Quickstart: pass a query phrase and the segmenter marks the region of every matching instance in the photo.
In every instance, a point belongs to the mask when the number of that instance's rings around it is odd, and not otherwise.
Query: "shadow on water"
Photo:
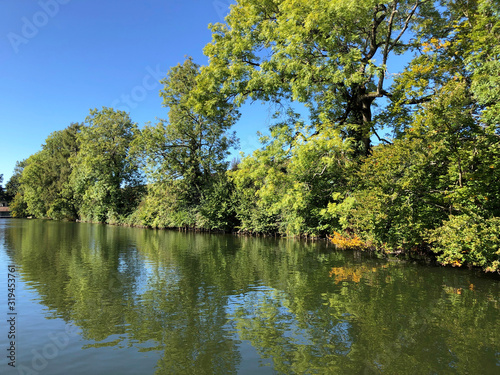
[[[423,266],[405,262],[382,260],[358,253],[335,251],[325,243],[149,230],[86,224],[19,220],[3,227],[4,247],[8,255],[19,267],[20,277],[38,293],[40,303],[48,308],[47,317],[60,319],[79,326],[86,343],[83,349],[113,347],[130,348],[137,351],[160,353],[157,365],[145,373],[168,373],[225,374],[250,372],[250,368],[274,373],[395,374],[497,373],[500,368],[499,280],[472,271]]]

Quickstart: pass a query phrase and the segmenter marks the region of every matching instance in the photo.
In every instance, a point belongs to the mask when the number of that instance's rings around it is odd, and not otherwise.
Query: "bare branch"
[[[252,61],[250,61],[246,59],[241,59],[241,61],[248,64],[254,66],[259,67],[262,66],[258,63],[256,63]]]
[[[387,144],[391,144],[393,143],[389,141],[384,138],[381,138],[376,131],[374,127],[372,127],[372,130],[374,134],[380,142],[385,142]]]
[[[381,44],[377,42],[377,33],[379,25],[382,23],[386,16],[386,7],[383,5],[377,5],[374,11],[372,28],[370,40],[370,50],[367,55],[365,59],[369,60],[374,57],[376,53]],[[377,14],[381,11],[385,11],[381,16],[377,17]]]
[[[418,7],[427,1],[421,1],[417,0],[409,15],[408,15],[406,19],[403,27],[401,31],[397,37],[392,44],[391,48],[388,50],[391,51],[393,50],[395,44],[398,43],[401,38],[404,34],[408,28],[410,22]]]
[[[314,175],[312,176],[312,180],[313,179],[317,176],[321,177],[325,172],[327,168],[327,164],[325,164],[325,165],[321,172],[319,173],[314,173]]]
[[[429,95],[429,96],[418,98],[409,99],[403,102],[403,104],[409,105],[413,105],[426,103],[431,101],[434,96],[435,95]]]
[[[388,58],[389,50],[390,38],[392,34],[394,19],[395,16],[397,12],[397,3],[398,2],[394,1],[392,10],[388,23],[388,29],[385,46],[384,45],[383,58],[383,66],[386,66]],[[383,73],[379,79],[377,87],[377,92],[380,93],[382,92],[383,88],[385,72]]]

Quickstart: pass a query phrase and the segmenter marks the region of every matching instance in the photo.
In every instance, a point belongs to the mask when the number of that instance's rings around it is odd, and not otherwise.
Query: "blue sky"
[[[106,106],[129,111],[132,120],[142,126],[145,122],[167,117],[167,110],[161,106],[159,79],[164,77],[169,68],[183,62],[186,56],[192,56],[197,63],[204,65],[208,61],[201,50],[211,39],[208,23],[222,22],[229,9],[230,0],[140,0],[1,0],[0,6],[0,174],[4,174],[4,185],[9,179],[17,162],[40,150],[44,141],[51,132],[63,129],[73,122],[83,122],[90,109]],[[270,122],[269,111],[259,103],[244,109],[244,116],[234,129],[241,139],[239,151],[250,152],[259,146],[256,132],[265,130]]]

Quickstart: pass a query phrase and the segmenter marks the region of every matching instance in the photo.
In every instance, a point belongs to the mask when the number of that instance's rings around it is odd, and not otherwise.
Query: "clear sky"
[[[204,65],[208,62],[202,49],[211,39],[208,23],[222,22],[229,9],[230,0],[10,0],[0,0],[0,174],[4,174],[4,184],[8,181],[18,160],[23,160],[39,150],[50,132],[63,129],[73,122],[83,122],[91,109],[105,106],[128,111],[132,120],[142,126],[148,121],[155,122],[156,118],[165,118],[167,113],[158,94],[161,87],[158,81],[164,77],[169,68],[183,62],[186,56],[192,56],[198,64]],[[265,130],[270,122],[269,110],[259,104],[245,107],[242,119],[234,129],[240,138],[240,151],[250,152],[259,146],[256,132]]]

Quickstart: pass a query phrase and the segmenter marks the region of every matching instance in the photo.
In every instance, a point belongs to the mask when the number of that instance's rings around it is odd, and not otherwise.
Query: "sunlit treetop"
[[[399,1],[359,0],[328,1],[314,0],[239,0],[231,9],[225,24],[211,25],[214,40],[204,49],[210,60],[209,66],[203,69],[200,79],[200,98],[206,99],[208,94],[218,92],[221,96],[231,99],[234,104],[240,105],[248,99],[270,101],[277,103],[292,101],[303,103],[309,108],[311,124],[319,130],[321,126],[333,126],[342,129],[344,136],[352,138],[359,153],[367,153],[370,148],[370,137],[375,130],[373,120],[372,111],[376,98],[393,97],[387,78],[388,68],[395,56],[415,49],[424,37],[433,34],[439,39],[446,32],[442,26],[447,22],[446,8],[431,1]]]

